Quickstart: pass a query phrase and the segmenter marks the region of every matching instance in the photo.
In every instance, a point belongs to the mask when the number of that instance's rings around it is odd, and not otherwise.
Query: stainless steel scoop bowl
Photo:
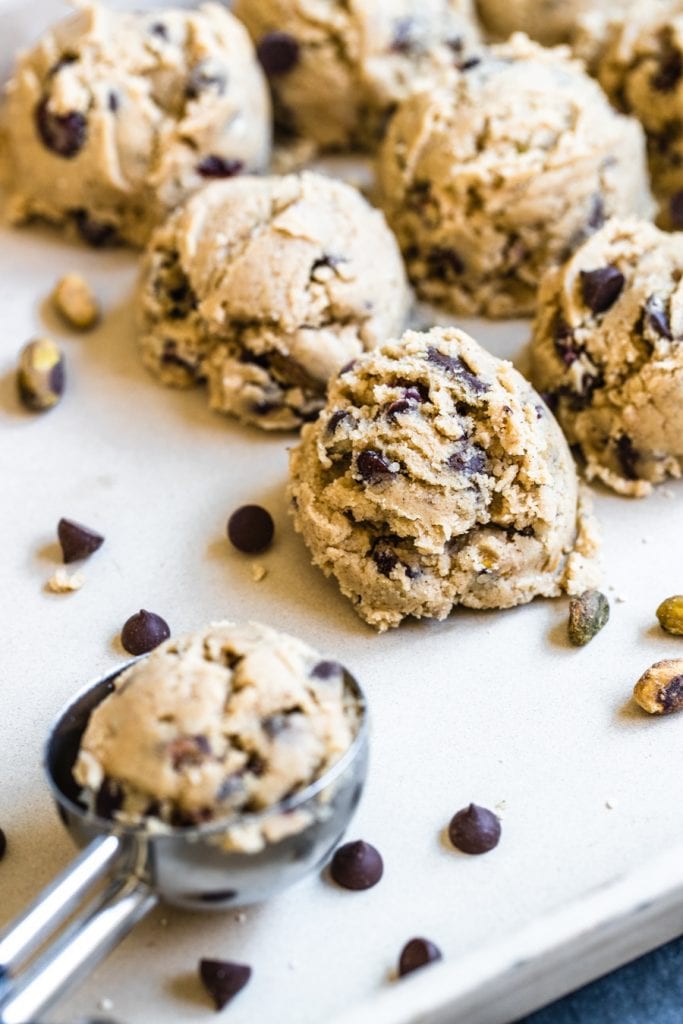
[[[360,798],[366,775],[368,752],[367,706],[356,679],[346,672],[344,682],[359,707],[359,729],[351,746],[335,765],[312,785],[261,813],[240,815],[190,828],[175,828],[156,831],[96,817],[82,804],[71,772],[91,710],[113,690],[116,677],[125,669],[125,665],[79,693],[55,721],[45,749],[45,771],[62,820],[82,852],[0,936],[0,1024],[28,1024],[53,1003],[73,982],[87,973],[160,901],[192,910],[209,911],[232,908],[267,899],[322,865],[342,836]],[[284,833],[283,838],[268,842],[253,853],[235,852],[226,841],[236,827],[269,833],[275,837]],[[52,937],[36,958],[34,954]],[[78,915],[64,925],[77,909]]]

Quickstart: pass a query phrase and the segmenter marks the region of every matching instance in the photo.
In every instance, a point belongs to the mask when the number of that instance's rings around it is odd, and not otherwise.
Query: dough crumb
[[[58,568],[50,579],[46,582],[46,591],[57,594],[77,592],[85,584],[85,576],[83,572],[78,571],[70,575],[65,568]]]
[[[52,301],[55,309],[62,318],[71,326],[79,330],[86,331],[91,329],[99,322],[101,314],[100,304],[91,287],[84,277],[77,273],[69,273],[58,281],[52,294]]]
[[[259,563],[252,563],[251,569],[252,575],[254,582],[259,582],[263,580],[267,574],[267,569],[263,564]]]

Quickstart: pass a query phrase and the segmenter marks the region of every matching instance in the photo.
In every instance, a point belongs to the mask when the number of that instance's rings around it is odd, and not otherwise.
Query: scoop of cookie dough
[[[206,4],[194,11],[158,10],[148,14],[116,13],[94,3],[82,6],[75,15],[48,32],[35,47],[23,55],[7,88],[6,124],[12,175],[14,220],[36,217],[73,225],[86,241],[96,246],[121,241],[140,246],[166,214],[209,179],[267,167],[271,140],[270,105],[267,86],[244,27],[219,4]]]
[[[650,169],[655,193],[662,202],[662,225],[678,229],[683,228],[683,3],[660,6],[649,3],[640,8],[639,16],[612,25],[597,71],[600,83],[618,108],[637,117],[644,127],[647,136]],[[677,15],[666,7],[678,9]]]
[[[545,50],[518,34],[511,42],[487,51],[479,62],[452,76],[438,88],[408,98],[393,119],[380,154],[379,175],[384,210],[401,244],[414,285],[424,298],[444,303],[457,313],[502,317],[529,314],[535,308],[537,285],[544,269],[562,260],[610,215],[651,212],[642,130],[637,122],[613,112],[598,85],[562,50]]]
[[[647,222],[614,220],[586,242],[564,266],[551,270],[542,282],[532,344],[532,378],[537,388],[547,395],[571,445],[578,446],[586,460],[588,478],[596,477],[620,493],[641,496],[669,476],[680,477],[683,465],[683,234],[665,234]]]
[[[356,145],[373,148],[382,134],[393,106],[415,88],[432,80],[441,68],[462,60],[478,36],[471,0],[356,0],[345,4],[305,0],[237,0],[234,11],[248,26],[273,90],[277,118],[283,127],[315,140],[322,148],[343,149]]]
[[[317,415],[323,404],[328,379],[356,356],[403,329],[410,299],[398,246],[383,217],[353,187],[318,174],[307,172],[280,178],[241,178],[211,185],[195,196],[154,235],[147,253],[140,296],[141,348],[145,364],[167,384],[183,386],[207,379],[212,408],[267,429],[290,429]]]
[[[595,540],[593,520],[584,508],[571,455],[557,423],[537,394],[511,364],[496,359],[460,330],[436,328],[427,333],[407,332],[401,341],[392,341],[361,359],[332,383],[326,408],[316,423],[304,427],[301,444],[290,456],[290,497],[295,526],[309,547],[314,563],[336,579],[364,620],[381,630],[398,625],[406,616],[444,618],[459,604],[472,608],[507,608],[544,596],[581,592],[595,584]]]
[[[296,639],[260,625],[236,625],[221,621],[179,640],[170,640],[116,678],[115,691],[96,707],[84,732],[73,775],[84,791],[84,799],[97,814],[135,824],[150,819],[170,825],[187,826],[269,808],[320,778],[349,748],[358,730],[359,708],[345,685],[343,668],[336,662],[325,661],[312,649]]]

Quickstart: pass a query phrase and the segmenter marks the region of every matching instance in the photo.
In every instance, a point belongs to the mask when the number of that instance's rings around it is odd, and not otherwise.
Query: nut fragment
[[[676,595],[668,598],[659,605],[656,614],[662,629],[674,635],[683,635],[683,595]]]
[[[38,338],[26,344],[20,354],[17,375],[17,386],[20,399],[25,407],[33,411],[46,411],[58,403],[63,393],[65,381],[64,359],[59,347],[49,338]]]
[[[85,331],[94,327],[100,318],[100,308],[99,303],[89,284],[79,273],[69,273],[58,281],[52,295],[52,299],[55,309],[68,324],[76,329]]]
[[[643,674],[634,687],[634,697],[638,704],[646,711],[651,714],[663,715],[683,710],[683,659],[667,659],[654,664]]]
[[[610,609],[607,597],[599,591],[590,590],[578,597],[572,599],[569,606],[568,637],[571,644],[575,646],[583,646],[590,642],[605,625],[609,619]]]
[[[71,593],[79,590],[85,582],[85,575],[81,572],[70,574],[63,568],[58,568],[50,579],[46,582],[46,588],[49,592],[58,594]]]

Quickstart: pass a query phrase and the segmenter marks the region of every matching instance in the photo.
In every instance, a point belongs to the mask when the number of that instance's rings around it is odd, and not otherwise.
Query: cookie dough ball
[[[404,251],[412,281],[424,299],[442,302],[458,313],[504,317],[529,314],[535,307],[538,283],[545,268],[562,260],[610,215],[651,212],[642,130],[637,122],[614,112],[596,83],[560,50],[545,50],[518,34],[510,43],[490,49],[479,61],[434,89],[407,99],[393,119],[380,154],[379,174],[383,207]]]
[[[634,114],[644,126],[648,141],[649,162],[655,193],[663,202],[662,221],[665,226],[683,229],[683,5],[679,5],[680,13],[675,16],[659,13],[657,8],[648,7],[646,15],[615,27],[598,67],[598,77],[606,92],[621,111]]]
[[[461,330],[436,328],[428,333],[411,332],[366,356],[332,383],[327,406],[317,422],[303,428],[301,445],[291,453],[290,494],[295,526],[309,547],[315,564],[334,577],[361,617],[380,630],[396,626],[407,616],[446,618],[456,604],[478,609],[507,608],[544,596],[581,592],[596,583],[594,524],[580,497],[574,464],[560,428],[543,402],[511,364],[494,358]]]
[[[683,235],[663,233],[649,223],[631,220],[611,222],[584,244],[564,266],[550,271],[542,283],[532,343],[532,378],[537,388],[547,395],[571,445],[577,445],[585,458],[589,478],[597,477],[619,493],[640,496],[669,476],[681,476],[683,455]]]
[[[97,814],[136,824],[150,818],[174,826],[188,826],[245,812],[267,809],[321,777],[349,748],[358,730],[359,708],[344,680],[344,671],[338,663],[322,660],[316,652],[298,640],[256,624],[242,625],[220,622],[179,640],[170,640],[116,678],[115,691],[96,707],[85,730],[73,772],[86,801]]]
[[[344,149],[354,145],[373,148],[383,133],[387,119],[396,103],[417,87],[432,80],[442,68],[461,60],[479,37],[470,0],[356,0],[349,4],[293,0],[237,0],[235,12],[247,25],[273,89],[277,118],[283,127],[314,140],[323,148]]]
[[[97,246],[120,241],[142,246],[155,226],[188,195],[212,178],[263,169],[269,161],[271,136],[269,92],[245,28],[219,4],[205,4],[195,11],[159,10],[146,14],[118,13],[95,4],[86,4],[71,18],[50,30],[33,49],[23,55],[7,88],[7,134],[13,181],[13,217],[19,221],[33,217],[73,224],[85,241]]]
[[[140,297],[141,346],[144,363],[167,384],[184,386],[206,379],[212,408],[267,429],[291,429],[316,416],[323,405],[328,379],[352,359],[404,328],[410,296],[398,247],[382,216],[353,187],[318,174],[307,172],[280,178],[241,178],[211,185],[193,198],[153,236],[146,258]]]

